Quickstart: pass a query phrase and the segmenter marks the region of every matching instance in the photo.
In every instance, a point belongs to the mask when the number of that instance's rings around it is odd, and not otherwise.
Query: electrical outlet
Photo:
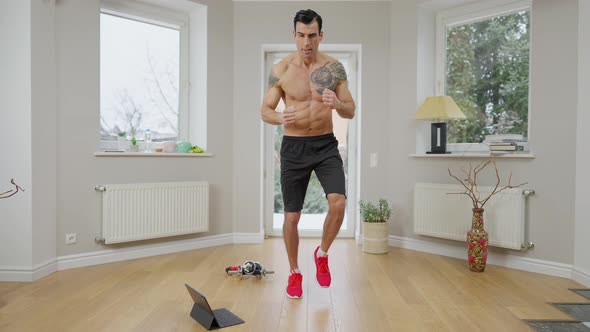
[[[68,233],[70,234],[66,234],[65,239],[65,244],[69,245],[70,244],[76,244],[77,242],[77,234],[75,233]]]

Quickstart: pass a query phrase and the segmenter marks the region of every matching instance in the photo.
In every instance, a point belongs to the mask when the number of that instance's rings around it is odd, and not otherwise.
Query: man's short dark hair
[[[315,20],[318,24],[319,29],[318,33],[322,31],[322,19],[320,15],[314,11],[310,9],[306,9],[308,10],[301,10],[296,13],[294,20],[294,32],[296,29],[296,24],[297,22],[301,22],[306,25],[310,24]]]

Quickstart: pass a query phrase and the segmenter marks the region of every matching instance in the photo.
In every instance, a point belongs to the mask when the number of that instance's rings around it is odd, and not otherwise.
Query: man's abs
[[[332,110],[316,100],[312,100],[311,102],[289,102],[288,100],[286,107],[293,106],[295,109],[296,118],[295,123],[284,126],[284,134],[288,136],[316,136],[326,134],[333,132],[332,114]]]

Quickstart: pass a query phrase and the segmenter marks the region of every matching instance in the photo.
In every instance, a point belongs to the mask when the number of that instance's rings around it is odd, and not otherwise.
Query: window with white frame
[[[474,143],[481,143],[486,135],[503,134],[519,134],[526,140],[528,135],[529,111],[529,70],[530,48],[530,1],[507,2],[491,1],[446,11],[437,15],[437,76],[436,93],[440,95],[450,95],[468,118],[464,120],[450,120],[448,126],[448,136],[449,150],[457,151],[467,148],[463,143],[468,143],[470,148]],[[475,144],[472,150],[481,150],[482,145]]]
[[[125,5],[103,3],[100,15],[100,131],[101,147],[105,148],[110,146],[109,141],[115,141],[120,135],[130,140],[134,137],[140,142],[144,139],[146,130],[150,129],[152,141],[174,141],[188,138],[188,107],[189,92],[187,88],[188,58],[189,41],[188,36],[189,16],[184,14],[126,1]]]

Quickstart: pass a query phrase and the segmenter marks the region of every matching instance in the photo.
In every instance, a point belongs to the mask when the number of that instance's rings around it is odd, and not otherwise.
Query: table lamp
[[[459,119],[465,119],[466,117],[455,102],[450,96],[433,96],[431,97],[427,97],[415,114],[415,119],[424,120],[432,120],[431,127],[431,151],[425,152],[428,154],[446,154],[446,146],[447,123],[440,120]]]

